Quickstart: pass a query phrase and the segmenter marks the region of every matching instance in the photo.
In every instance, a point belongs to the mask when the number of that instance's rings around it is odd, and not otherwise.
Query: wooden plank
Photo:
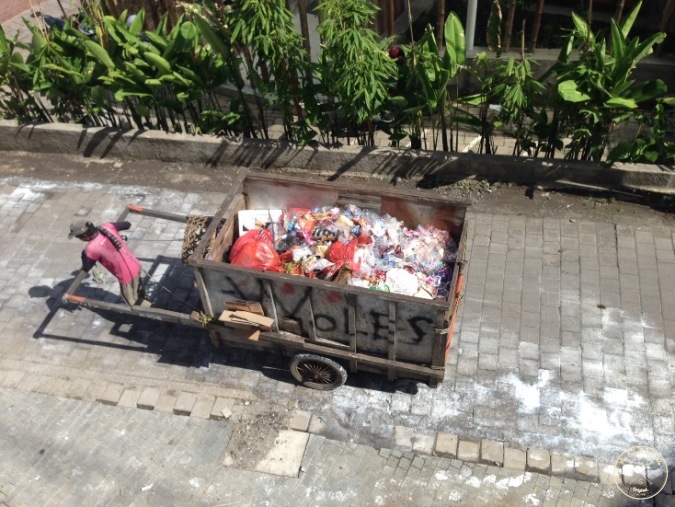
[[[190,314],[186,314],[158,308],[138,306],[130,306],[126,304],[118,304],[81,297],[68,298],[68,302],[89,308],[93,308],[115,312],[129,315],[133,315],[160,321],[184,324],[189,326],[203,328],[202,323],[191,318]]]
[[[279,330],[279,318],[277,313],[274,295],[272,291],[270,282],[266,280],[262,282],[263,284],[264,291],[262,303],[264,308],[269,308],[269,312],[268,316],[274,319],[274,324],[272,328],[273,331],[278,332]],[[267,297],[268,302],[264,301]]]
[[[224,217],[229,217],[230,207],[236,205],[235,201],[235,197],[243,192],[243,183],[247,173],[244,172],[236,179],[230,190],[226,195],[219,209],[201,240],[194,253],[189,260],[190,262],[194,261],[198,261],[204,258],[204,253],[206,248],[210,241],[210,239],[214,233]]]
[[[126,213],[132,213],[150,217],[179,222],[186,223],[188,219],[187,215],[171,213],[165,211],[155,210],[131,204],[128,204],[120,216],[121,217],[126,217]],[[118,218],[118,220],[124,220],[124,218]]]
[[[212,317],[216,317],[209,295],[203,274],[202,269],[198,267],[194,267],[193,271],[197,285],[203,307],[206,314]]]
[[[311,341],[316,342],[318,337],[317,334],[316,321],[312,304],[312,292],[310,288],[310,293],[308,298],[305,312],[307,321],[309,321],[309,337]]]
[[[348,324],[347,322],[351,353],[357,353],[357,342],[356,319],[356,312],[355,310],[357,299],[354,295],[346,295],[346,300],[348,307]],[[357,361],[352,359],[349,363],[351,373],[352,372],[356,372],[358,368],[358,364]]]
[[[397,308],[395,302],[389,302],[389,316],[388,339],[388,358],[392,363],[396,361],[397,353]],[[395,378],[396,369],[391,366],[388,370],[388,380],[393,381]]]
[[[208,259],[218,262],[224,261],[225,252],[233,245],[236,227],[236,216],[239,211],[245,208],[245,200],[243,194],[237,194],[230,205],[224,218],[225,222],[209,251],[204,253]],[[204,236],[205,238],[208,233],[208,229]],[[205,244],[209,244],[211,235],[209,241]]]
[[[338,182],[320,181],[314,181],[308,182],[306,178],[273,175],[257,172],[249,172],[246,177],[248,185],[265,182],[269,185],[279,188],[292,187],[309,187],[315,192],[328,192],[336,194],[345,192],[373,197],[395,197],[413,202],[434,204],[439,207],[456,206],[462,208],[467,208],[469,201],[460,201],[439,197],[435,193],[408,189],[402,190],[367,184],[360,185],[356,188]]]

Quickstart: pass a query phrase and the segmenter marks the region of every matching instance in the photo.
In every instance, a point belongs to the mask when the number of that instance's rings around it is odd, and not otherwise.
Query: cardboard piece
[[[265,228],[268,224],[280,222],[283,211],[281,210],[240,210],[238,213],[239,236],[250,230]]]
[[[241,311],[253,313],[259,315],[264,316],[264,312],[260,303],[253,301],[238,300],[232,301],[225,302],[225,309],[232,311]]]
[[[265,331],[269,331],[274,323],[274,319],[250,312],[242,311],[236,311],[224,310],[218,319],[225,325],[228,326],[241,328],[252,327]]]
[[[231,328],[234,335],[240,338],[246,339],[252,341],[258,341],[260,336],[260,330],[252,327],[245,328]]]

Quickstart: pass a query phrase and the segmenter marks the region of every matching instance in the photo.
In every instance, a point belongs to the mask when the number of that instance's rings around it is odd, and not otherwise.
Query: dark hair
[[[87,221],[85,224],[86,230],[80,234],[76,235],[76,237],[81,238],[87,236],[93,235],[98,229],[92,222]]]

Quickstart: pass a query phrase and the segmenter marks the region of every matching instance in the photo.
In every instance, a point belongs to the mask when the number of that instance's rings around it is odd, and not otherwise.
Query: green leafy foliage
[[[152,31],[146,29],[146,15],[141,9],[130,22],[126,11],[118,17],[104,16],[97,0],[84,3],[80,30],[67,21],[63,29],[46,30],[27,21],[33,37],[28,45],[7,37],[0,27],[0,111],[2,116],[26,122],[67,121],[91,125],[163,129],[169,131],[267,137],[269,116],[281,117],[285,138],[300,144],[310,143],[319,133],[325,141],[345,132],[365,144],[374,144],[376,128],[386,132],[395,146],[408,136],[413,147],[425,147],[430,125],[434,149],[454,150],[460,125],[481,135],[480,153],[494,153],[493,133],[499,128],[516,139],[514,154],[554,156],[562,152],[569,159],[648,162],[672,163],[674,150],[668,134],[674,99],[664,96],[666,89],[662,80],[636,81],[632,75],[635,66],[665,38],[660,32],[644,38],[630,37],[641,2],[619,23],[611,22],[608,34],[595,34],[580,15],[572,15],[573,28],[552,70],[535,80],[531,58],[499,58],[501,17],[499,1],[494,0],[488,28],[498,59],[481,54],[467,67],[463,25],[456,13],[450,13],[444,24],[445,49],[438,46],[433,28],[428,25],[419,40],[400,47],[401,55],[388,56],[393,40],[381,37],[371,29],[378,11],[374,2],[367,0],[324,0],[319,4],[321,49],[317,64],[312,64],[285,0],[234,0],[226,7],[218,0],[183,5],[187,12],[172,24],[165,14]],[[613,131],[629,120],[640,123],[639,135],[608,150]],[[460,73],[473,72],[479,84],[479,93],[459,97]],[[222,87],[229,88],[228,97],[222,97]]]
[[[322,21],[318,30],[322,40],[322,49],[319,60],[319,71],[323,92],[338,104],[337,111],[345,117],[351,129],[366,123],[368,131],[368,143],[373,144],[373,118],[387,102],[390,88],[396,77],[395,63],[387,54],[388,40],[380,40],[376,33],[368,27],[373,23],[376,7],[366,0],[323,0],[319,6],[322,16]]]
[[[566,158],[600,161],[604,155],[612,132],[622,123],[628,121],[641,105],[666,93],[665,84],[660,80],[638,82],[631,79],[632,72],[639,61],[652,52],[654,45],[663,41],[665,34],[657,33],[641,41],[638,37],[629,38],[630,31],[641,7],[641,1],[634,8],[619,25],[611,19],[611,50],[607,50],[606,41],[593,33],[584,19],[573,13],[573,19],[575,27],[551,72],[557,79],[556,93],[551,100],[554,112],[549,126],[541,126],[539,130],[547,132],[549,136],[544,142],[546,155],[553,156],[558,147],[559,138],[569,136],[570,141],[566,148]],[[569,58],[575,47],[579,51],[578,59]]]

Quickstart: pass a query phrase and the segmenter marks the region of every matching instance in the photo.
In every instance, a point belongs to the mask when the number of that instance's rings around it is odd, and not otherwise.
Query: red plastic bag
[[[274,248],[272,235],[268,229],[262,230],[250,230],[236,240],[230,253],[230,264],[266,271],[284,272],[280,257]]]
[[[335,264],[333,272],[337,272],[343,264],[348,263],[348,265],[354,272],[359,270],[360,264],[354,261],[354,257],[357,245],[357,241],[351,241],[346,244],[339,241],[335,241],[330,246],[326,252],[325,257],[327,259]]]

